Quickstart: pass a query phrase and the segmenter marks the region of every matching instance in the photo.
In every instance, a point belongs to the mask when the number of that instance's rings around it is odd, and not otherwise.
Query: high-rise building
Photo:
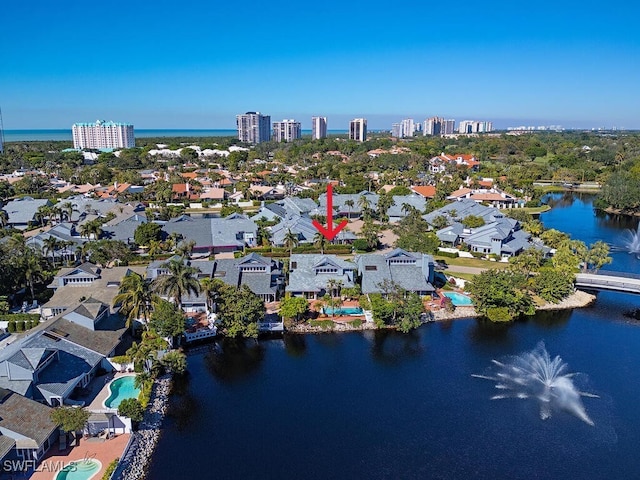
[[[426,119],[423,123],[423,136],[432,135],[441,135],[441,130],[443,119],[439,117],[433,117]]]
[[[449,135],[454,133],[455,131],[455,120],[453,119],[447,119],[442,121],[441,134],[442,135]]]
[[[464,120],[466,121],[461,121],[458,128],[458,132],[467,134],[476,133],[480,133],[491,132],[493,129],[492,122],[488,121],[480,121]]]
[[[317,117],[313,116],[312,119],[312,140],[316,140],[328,137],[327,136],[327,117]]]
[[[402,137],[403,138],[407,138],[412,137],[414,136],[415,128],[414,120],[412,119],[403,119],[401,123]]]
[[[119,123],[110,121],[98,120],[94,123],[75,123],[72,127],[72,132],[74,148],[79,149],[104,149],[127,148],[135,147],[134,128],[133,124]]]
[[[357,141],[362,142],[366,141],[367,131],[367,120],[363,118],[358,118],[351,121],[349,125],[349,139]]]
[[[288,142],[301,138],[301,124],[292,119],[284,119],[282,122],[273,122],[273,140],[279,142],[285,141]]]
[[[271,121],[270,116],[260,114],[260,112],[248,112],[236,116],[238,134],[238,138],[241,142],[254,144],[269,141],[271,137]]]
[[[402,127],[401,123],[393,123],[392,125],[391,134],[393,138],[401,138],[402,136]]]

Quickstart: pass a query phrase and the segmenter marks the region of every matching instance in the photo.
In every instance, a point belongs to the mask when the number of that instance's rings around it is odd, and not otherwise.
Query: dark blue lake
[[[189,378],[178,384],[149,473],[149,479],[202,478],[315,478],[570,479],[623,479],[640,477],[640,407],[640,324],[622,314],[640,306],[640,297],[601,292],[595,305],[585,309],[541,315],[509,326],[496,326],[469,319],[426,325],[409,335],[384,332],[292,336],[242,345],[222,344],[217,352],[205,350],[189,355]],[[562,410],[542,421],[538,401],[531,399],[490,399],[497,393],[493,382],[471,376],[492,372],[492,359],[504,359],[533,349],[542,340],[551,356],[560,355],[571,371],[583,373],[574,379],[581,390],[600,396],[581,400],[593,426]],[[600,238],[610,243],[627,228],[635,228],[633,221],[615,226],[615,222],[594,217],[589,198],[577,199],[570,205],[558,206],[542,217],[545,226],[558,228],[590,243]],[[621,251],[611,269],[640,272],[640,261]]]

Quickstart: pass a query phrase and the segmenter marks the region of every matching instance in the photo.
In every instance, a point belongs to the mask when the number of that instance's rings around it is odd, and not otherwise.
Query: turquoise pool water
[[[117,379],[111,382],[110,387],[111,394],[105,401],[104,403],[107,408],[118,408],[119,404],[125,399],[132,398],[137,398],[140,393],[140,389],[134,387],[135,375],[129,375]]]
[[[444,292],[444,295],[450,298],[454,306],[469,306],[473,305],[473,301],[469,296],[455,292]]]
[[[95,459],[89,459],[85,460],[84,459],[71,462],[66,466],[55,476],[55,480],[88,480],[92,478],[100,471],[102,466],[101,462]]]
[[[334,314],[337,315],[363,315],[363,309],[359,307],[342,307],[334,309],[329,307],[323,308],[323,313],[330,315]]]

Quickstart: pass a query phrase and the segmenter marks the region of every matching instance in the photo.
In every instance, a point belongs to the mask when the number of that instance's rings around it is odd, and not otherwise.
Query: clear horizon
[[[522,125],[561,125],[566,129],[600,128],[639,129],[640,37],[634,32],[639,5],[611,8],[599,3],[541,1],[531,5],[500,1],[491,4],[417,4],[391,13],[388,2],[327,2],[284,10],[253,0],[238,5],[189,0],[178,7],[168,0],[109,9],[72,0],[70,4],[12,2],[3,9],[6,17],[16,21],[4,22],[0,42],[12,46],[4,51],[0,77],[0,102],[5,130],[70,128],[73,123],[103,119],[131,123],[139,129],[235,129],[235,114],[259,110],[275,120],[294,117],[308,130],[312,115],[328,116],[329,129],[344,130],[351,118],[366,117],[372,130],[387,129],[405,117],[420,121],[432,116],[493,122],[496,129]],[[77,31],[89,23],[92,31]]]

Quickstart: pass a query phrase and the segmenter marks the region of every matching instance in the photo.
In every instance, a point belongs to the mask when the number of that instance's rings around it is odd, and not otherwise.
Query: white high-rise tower
[[[327,136],[327,117],[318,117],[314,116],[312,119],[312,140],[316,140],[328,137]]]

